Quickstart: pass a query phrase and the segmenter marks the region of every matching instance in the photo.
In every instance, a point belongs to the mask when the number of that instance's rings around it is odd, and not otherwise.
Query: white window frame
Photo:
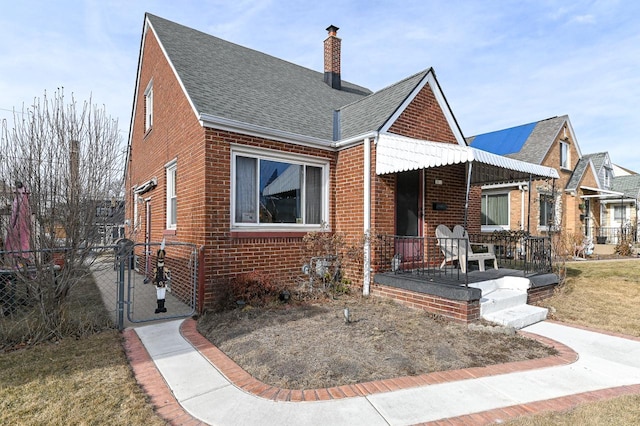
[[[177,227],[177,188],[176,184],[177,170],[177,160],[173,160],[165,165],[166,187],[166,229],[171,230],[175,230]],[[175,200],[176,207],[175,212],[175,217],[172,217],[172,201]]]
[[[144,120],[145,126],[145,133],[151,130],[153,125],[153,80],[151,80],[145,90],[144,95],[145,116]]]
[[[613,169],[607,166],[603,166],[604,176],[604,188],[606,189],[610,189],[612,181],[613,173]]]
[[[570,144],[566,142],[560,141],[560,167],[563,169],[569,170],[571,165],[570,158]]]
[[[139,196],[135,191],[135,187],[132,188],[133,196],[133,219],[132,223],[134,232],[137,232],[140,223],[139,216],[138,204],[139,202]]]
[[[231,144],[231,203],[230,207],[231,215],[231,229],[238,231],[303,231],[327,229],[326,225],[329,217],[329,177],[330,169],[329,160],[308,156],[283,152],[274,150],[262,149],[241,145]],[[321,190],[321,216],[319,224],[292,223],[259,223],[259,213],[255,223],[236,222],[236,160],[238,156],[252,158],[258,160],[265,160],[289,163],[304,166],[309,166],[321,168],[322,181]],[[305,218],[305,191],[301,193],[301,217]],[[256,191],[256,208],[259,204],[259,191]],[[259,180],[259,173],[256,173],[256,179]],[[259,181],[256,185],[259,189]]]
[[[510,191],[483,191],[481,197],[481,205],[489,197],[494,196],[507,195],[507,225],[485,225],[481,223],[481,232],[490,232],[500,230],[510,230],[511,222],[511,200]]]
[[[628,219],[627,206],[626,204],[621,205],[619,204],[614,204],[613,207],[613,223],[616,225],[624,224],[627,220]]]

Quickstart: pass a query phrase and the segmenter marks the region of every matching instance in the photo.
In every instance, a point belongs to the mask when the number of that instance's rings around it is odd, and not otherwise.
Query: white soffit
[[[376,152],[376,173],[380,175],[396,173],[404,171],[423,169],[469,162],[474,162],[500,169],[516,172],[521,179],[523,175],[532,175],[539,178],[559,178],[558,171],[552,168],[529,163],[494,154],[471,147],[445,143],[427,141],[390,134],[379,134]]]

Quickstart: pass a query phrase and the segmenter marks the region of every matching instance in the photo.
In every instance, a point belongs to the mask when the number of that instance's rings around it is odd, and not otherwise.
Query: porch
[[[520,300],[527,305],[551,296],[559,281],[558,276],[551,272],[551,240],[547,237],[536,237],[497,233],[474,235],[469,237],[471,247],[487,247],[495,253],[499,269],[494,269],[492,260],[482,270],[477,262],[470,262],[467,257],[467,266],[464,273],[457,260],[440,268],[444,258],[441,248],[444,243],[461,248],[468,240],[454,238],[441,241],[434,237],[413,237],[379,236],[376,267],[371,290],[372,295],[388,297],[408,306],[440,315],[458,322],[469,323],[479,320],[483,316],[482,304],[489,301],[485,291],[489,287],[505,289],[518,289],[521,293]]]

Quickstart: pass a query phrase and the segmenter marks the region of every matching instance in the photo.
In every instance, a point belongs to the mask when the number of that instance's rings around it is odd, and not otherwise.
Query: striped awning
[[[466,163],[473,163],[472,183],[477,184],[509,182],[528,180],[530,176],[535,179],[559,178],[557,170],[549,167],[529,163],[494,154],[471,147],[416,139],[390,134],[379,134],[376,150],[376,173],[380,175]]]

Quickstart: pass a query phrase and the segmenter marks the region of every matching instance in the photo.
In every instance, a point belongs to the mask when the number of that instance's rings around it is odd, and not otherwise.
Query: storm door
[[[398,173],[396,181],[396,210],[395,214],[396,222],[396,255],[399,255],[401,261],[406,262],[410,261],[414,262],[422,259],[423,249],[422,233],[423,225],[423,213],[422,208],[423,198],[422,171],[419,170]]]

